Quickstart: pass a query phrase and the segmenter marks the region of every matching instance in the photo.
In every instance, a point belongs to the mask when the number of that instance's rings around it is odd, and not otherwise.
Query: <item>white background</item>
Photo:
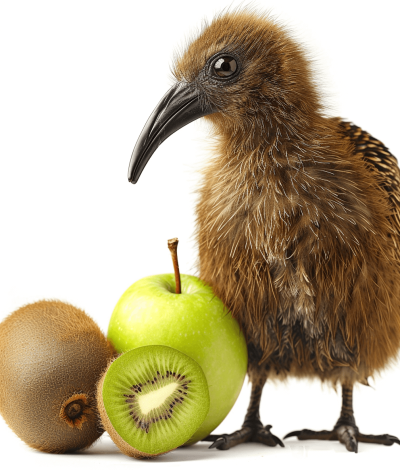
[[[174,51],[200,26],[202,18],[209,18],[229,4],[226,0],[105,1],[0,1],[0,287],[0,320],[21,305],[45,298],[58,298],[85,309],[105,331],[115,303],[128,286],[143,276],[172,271],[166,240],[178,235],[181,272],[195,274],[197,252],[193,237],[195,194],[200,168],[207,159],[206,128],[200,121],[186,127],[166,141],[151,159],[136,187],[128,183],[126,175],[131,151],[147,117],[172,82],[169,71]],[[383,141],[395,155],[400,155],[399,130],[399,1],[257,0],[251,5],[270,10],[304,42],[313,56],[333,114],[353,121]],[[360,444],[358,456],[348,453],[339,443],[289,440],[285,449],[249,444],[224,452],[207,449],[206,443],[170,453],[152,462],[137,462],[122,455],[106,435],[90,451],[64,456],[42,454],[26,447],[0,420],[0,451],[3,468],[70,468],[138,466],[175,466],[179,468],[227,467],[235,464],[264,468],[286,465],[311,468],[358,464],[365,469],[380,466],[399,468],[400,448]],[[273,431],[280,437],[296,428],[331,429],[340,412],[340,395],[316,382],[292,381],[266,385],[261,410],[263,422],[274,426]],[[400,363],[376,378],[373,389],[360,386],[355,392],[356,421],[362,432],[400,434]],[[248,403],[250,388],[246,381],[237,404],[217,431],[230,433],[240,427]]]

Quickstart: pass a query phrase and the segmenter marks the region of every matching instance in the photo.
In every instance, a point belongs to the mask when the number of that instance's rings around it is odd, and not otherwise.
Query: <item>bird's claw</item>
[[[351,426],[347,426],[343,425],[336,429],[337,436],[339,441],[346,446],[347,451],[358,453],[358,442],[356,438],[358,432]]]
[[[359,442],[372,443],[376,443],[381,444],[386,446],[390,446],[396,443],[400,445],[400,440],[395,436],[387,434],[379,435],[365,435],[361,433],[357,435],[357,439]]]
[[[392,435],[385,434],[384,437],[384,438],[388,440],[388,443],[384,445],[388,445],[389,446],[394,444],[395,443],[399,444],[400,446],[400,441],[396,436],[392,436]]]
[[[265,427],[260,429],[255,432],[251,439],[252,442],[257,442],[262,443],[271,447],[278,445],[282,447],[284,447],[283,441],[269,431],[273,427],[270,425],[266,425]]]
[[[283,442],[269,431],[273,427],[270,425],[263,427],[261,423],[254,424],[251,426],[245,425],[239,430],[231,434],[214,435],[210,435],[203,439],[203,441],[214,441],[209,447],[210,449],[215,448],[221,450],[227,450],[235,446],[245,442],[257,442],[272,447],[277,445],[284,447]]]
[[[230,448],[228,447],[226,447],[227,441],[227,435],[219,435],[216,439],[209,447],[209,449],[216,448],[220,450],[226,450]]]
[[[290,437],[298,437],[301,433],[303,431],[293,431],[289,433],[284,436],[283,439],[286,439]]]
[[[307,440],[311,439],[324,440],[337,440],[346,446],[347,451],[358,453],[358,444],[359,442],[380,444],[390,446],[396,443],[400,445],[400,441],[397,437],[388,434],[378,435],[365,435],[359,432],[357,427],[349,425],[342,425],[330,431],[313,431],[306,429],[291,432],[285,435],[284,439],[291,437],[296,437],[300,440]]]

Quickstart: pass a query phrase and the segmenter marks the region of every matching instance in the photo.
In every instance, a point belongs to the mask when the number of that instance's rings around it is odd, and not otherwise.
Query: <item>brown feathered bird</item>
[[[251,401],[241,430],[229,435],[209,436],[213,446],[223,450],[249,440],[272,446],[283,443],[258,418],[261,393],[267,378],[316,377],[342,385],[342,410],[333,431],[298,431],[288,434],[303,439],[340,440],[348,450],[357,452],[358,442],[370,442],[390,445],[400,440],[390,435],[364,435],[356,427],[352,405],[353,383],[367,383],[367,378],[383,368],[395,358],[400,346],[400,187],[399,170],[396,160],[382,143],[355,125],[325,115],[309,62],[302,49],[283,28],[270,19],[248,11],[234,11],[217,16],[187,48],[174,65],[175,84],[160,102],[147,122],[133,151],[129,169],[129,181],[136,183],[145,165],[158,146],[172,133],[203,115],[212,125],[215,154],[205,170],[197,210],[197,233],[200,277],[211,285],[239,322],[247,338],[249,358],[248,375],[252,384]]]

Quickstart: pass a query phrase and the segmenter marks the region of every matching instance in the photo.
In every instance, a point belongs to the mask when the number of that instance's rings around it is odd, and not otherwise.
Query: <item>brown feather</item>
[[[243,72],[240,80],[221,91],[209,91],[207,96],[220,111],[205,118],[211,123],[214,142],[214,156],[205,170],[197,210],[197,233],[200,277],[210,283],[240,323],[248,341],[250,368],[258,367],[268,371],[269,377],[306,376],[350,383],[361,381],[387,365],[397,354],[400,343],[400,269],[398,252],[400,228],[399,170],[395,159],[381,143],[362,130],[341,120],[326,117],[307,57],[302,49],[285,30],[270,19],[251,12],[236,11],[219,16],[206,28],[177,61],[174,72],[178,80],[190,82],[195,79],[210,56],[220,51],[234,51],[243,58]]]

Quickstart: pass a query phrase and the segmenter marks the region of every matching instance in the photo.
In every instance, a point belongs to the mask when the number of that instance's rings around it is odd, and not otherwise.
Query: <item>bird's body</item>
[[[353,383],[359,381],[365,383],[369,375],[385,366],[398,352],[400,337],[400,267],[398,259],[399,228],[396,209],[399,173],[396,161],[383,145],[356,127],[335,119],[326,119],[325,142],[311,143],[298,164],[299,149],[295,146],[291,155],[265,142],[265,150],[261,153],[240,152],[234,150],[237,143],[221,139],[221,153],[206,169],[198,210],[198,239],[200,250],[200,276],[210,283],[241,324],[248,339],[250,365],[254,368],[267,368],[269,377],[284,378],[289,374],[300,376],[316,376],[334,381]],[[319,151],[318,156],[309,155],[312,144]],[[331,154],[336,146],[338,154]],[[238,181],[235,171],[242,176]]]
[[[350,450],[357,451],[357,440],[390,444],[400,442],[391,436],[368,436],[358,433],[351,406],[352,388],[355,382],[367,383],[367,378],[386,366],[395,358],[400,346],[400,175],[396,160],[383,144],[352,124],[326,115],[307,55],[285,30],[269,18],[246,11],[235,11],[217,16],[188,47],[175,64],[174,73],[177,83],[159,104],[143,130],[134,151],[129,172],[130,181],[136,182],[148,159],[162,141],[182,126],[204,115],[210,123],[213,135],[213,158],[204,171],[197,209],[197,232],[200,277],[211,285],[239,322],[247,338],[249,357],[249,377],[253,384],[251,402],[242,429],[229,436],[210,436],[214,446],[223,449],[251,440],[270,445],[283,444],[262,425],[258,413],[262,387],[268,378],[284,378],[289,375],[319,378],[342,384],[343,405],[340,417],[333,431],[292,433],[300,438],[339,439]]]

